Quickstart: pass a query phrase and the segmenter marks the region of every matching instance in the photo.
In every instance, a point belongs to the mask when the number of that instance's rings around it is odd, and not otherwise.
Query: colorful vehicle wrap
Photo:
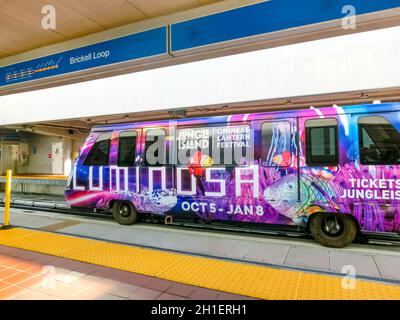
[[[162,215],[183,215],[196,216],[204,219],[271,224],[304,226],[313,213],[322,211],[354,215],[362,231],[400,232],[400,160],[393,148],[397,148],[400,125],[400,103],[395,103],[378,104],[260,113],[101,126],[93,128],[73,167],[65,193],[66,200],[72,206],[109,210],[114,200],[130,201],[138,211]],[[109,134],[109,155],[106,163],[99,165],[85,165],[85,160],[95,143],[103,134]],[[119,141],[122,132],[133,133],[135,144],[130,165],[120,166],[118,155],[122,150]],[[152,147],[151,142],[160,142],[162,136],[166,151],[163,161],[149,165],[146,158]],[[387,132],[389,141],[372,141],[372,135],[381,137],[382,131]],[[155,133],[165,132],[156,139],[148,139]],[[386,154],[383,146],[390,146],[391,151]],[[310,139],[317,141],[312,146],[308,145]],[[218,154],[231,150],[218,159]],[[187,161],[181,161],[182,155],[186,156]],[[154,152],[155,157],[160,157],[160,153]],[[231,159],[226,163],[227,153]]]

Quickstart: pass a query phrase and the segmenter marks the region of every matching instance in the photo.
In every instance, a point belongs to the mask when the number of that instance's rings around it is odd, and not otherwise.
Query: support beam
[[[31,126],[8,126],[5,128],[12,129],[18,131],[20,131],[32,133],[49,136],[54,136],[59,137],[79,140],[87,138],[87,134],[78,132],[79,131],[73,130],[68,130],[55,128],[51,128],[45,125],[33,125]]]

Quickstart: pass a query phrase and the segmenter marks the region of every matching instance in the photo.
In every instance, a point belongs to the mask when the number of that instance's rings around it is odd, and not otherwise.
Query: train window
[[[253,156],[253,147],[251,131],[249,125],[231,125],[224,126],[193,128],[183,128],[177,130],[177,150],[178,164],[183,165],[187,165],[191,163],[199,164],[201,166],[224,165],[222,166],[237,165],[248,165]]]
[[[336,119],[314,119],[306,121],[306,163],[310,166],[333,166],[337,165],[339,161],[338,152],[338,125]]]
[[[360,117],[358,121],[359,133],[359,140],[360,158],[361,164],[370,165],[377,165],[400,164],[400,133],[389,121],[382,117],[378,116],[373,116],[369,117]]]
[[[109,164],[109,154],[111,135],[110,133],[104,133],[106,134],[101,134],[93,145],[84,161],[84,165],[95,166],[104,166]]]
[[[134,131],[124,131],[119,134],[118,151],[118,158],[117,162],[118,166],[123,167],[129,167],[134,166],[135,162],[136,152],[136,145],[137,133]]]
[[[291,165],[292,158],[291,147],[291,130],[290,123],[286,121],[280,121],[278,122],[267,122],[262,124],[261,131],[262,135],[261,162],[263,166],[270,167],[287,167]]]
[[[166,135],[166,129],[150,129],[146,131],[145,148],[145,166],[152,166],[163,165],[167,164],[168,154],[167,142]]]

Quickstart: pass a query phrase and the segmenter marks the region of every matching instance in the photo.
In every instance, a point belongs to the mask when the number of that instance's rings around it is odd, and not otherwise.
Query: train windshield
[[[360,159],[362,164],[375,165],[400,164],[400,134],[396,129],[389,121],[382,117],[376,116],[371,117],[361,117],[358,122],[359,126]]]

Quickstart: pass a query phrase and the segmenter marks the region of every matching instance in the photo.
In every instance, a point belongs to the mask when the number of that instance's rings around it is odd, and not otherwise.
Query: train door
[[[259,197],[258,169],[253,162],[254,156],[253,152],[254,144],[250,123],[240,122],[236,123],[229,123],[201,124],[197,126],[182,126],[177,128],[176,139],[176,153],[177,157],[176,174],[176,186],[178,197],[179,209],[181,213],[191,215],[206,220],[251,220],[256,214],[256,203]]]
[[[138,174],[138,168],[140,156],[140,147],[141,129],[126,129],[119,131],[114,131],[110,152],[110,158],[109,179],[110,191],[114,191],[118,192],[122,195],[136,193],[139,191]]]
[[[138,199],[137,195],[139,191],[139,171],[140,145],[141,129],[125,129],[123,130],[114,131],[110,151],[110,165],[109,169],[106,173],[109,183],[109,192],[104,193],[103,207],[112,209],[113,216],[120,224],[129,225],[136,222],[139,217],[137,213]]]
[[[139,199],[138,211],[149,212],[160,215],[162,215],[166,213],[175,206],[177,202],[176,195],[174,188],[174,166],[170,158],[170,150],[172,150],[171,144],[174,137],[170,132],[169,127],[155,127],[151,128],[144,128],[143,133],[140,172]]]
[[[298,197],[296,158],[297,149],[295,143],[296,120],[289,119],[280,121],[252,121],[216,125],[202,126],[195,128],[178,128],[177,133],[178,153],[192,155],[188,165],[178,164],[177,186],[180,203],[183,211],[195,213],[198,217],[208,220],[223,220],[260,223],[291,224],[293,220],[285,216],[287,209],[297,203]]]
[[[352,114],[352,125],[354,132],[353,150],[355,161],[351,169],[355,172],[349,180],[343,193],[344,198],[354,206],[353,213],[359,223],[362,230],[373,232],[400,232],[400,129],[399,112],[389,112],[391,113],[368,114]]]
[[[298,206],[299,196],[298,146],[296,141],[297,133],[297,122],[296,118],[290,118],[286,119],[268,120],[253,121],[252,126],[256,132],[255,145],[255,160],[259,167],[259,173],[260,195],[262,199],[263,209],[263,215],[258,218],[258,222],[287,225],[296,224],[300,222],[294,211]]]
[[[340,142],[344,142],[344,127],[340,121],[339,117],[334,115],[299,118],[301,151],[303,156],[301,160],[299,184],[299,204],[292,213],[295,216],[307,221],[311,214],[318,212],[327,212],[334,213],[340,211],[340,207],[342,199],[340,197],[341,193],[340,184],[336,178],[341,168],[341,157],[339,156]],[[338,224],[332,224],[334,228]]]

